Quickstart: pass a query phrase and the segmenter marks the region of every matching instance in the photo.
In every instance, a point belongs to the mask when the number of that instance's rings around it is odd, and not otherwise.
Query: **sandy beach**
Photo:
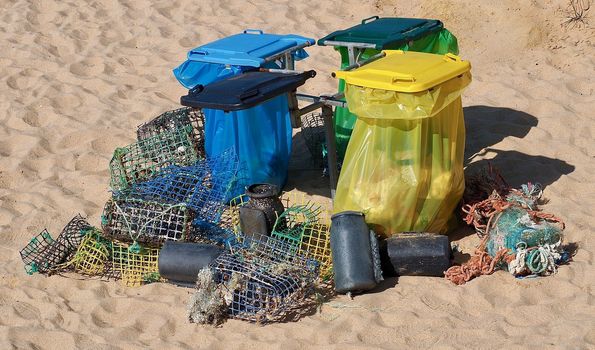
[[[595,3],[583,22],[564,23],[569,15],[567,0],[520,1],[426,0],[404,1],[268,1],[106,0],[88,1],[17,0],[1,2],[0,21],[0,210],[0,349],[169,349],[192,348],[219,349],[393,349],[416,348],[451,349],[595,349],[595,219]],[[409,277],[387,279],[372,292],[353,299],[339,295],[323,305],[321,311],[292,322],[260,326],[232,319],[219,328],[188,323],[185,309],[192,290],[159,283],[129,289],[114,281],[86,280],[77,276],[27,276],[18,252],[33,236],[45,228],[56,234],[77,212],[89,218],[89,223],[99,226],[102,207],[110,196],[108,163],[115,148],[135,141],[136,126],[163,112],[179,107],[179,98],[186,92],[170,71],[185,59],[187,51],[201,44],[251,28],[279,34],[293,33],[318,38],[338,29],[349,27],[372,15],[440,19],[459,40],[460,56],[472,63],[473,82],[462,96],[467,130],[466,172],[474,172],[491,162],[514,187],[531,181],[544,185],[545,211],[556,214],[566,221],[565,240],[579,245],[574,260],[551,277],[520,280],[503,271],[457,286],[441,278]],[[301,135],[296,131],[287,191],[303,191],[330,205],[327,179],[311,163]],[[337,83],[329,74],[339,65],[339,56],[331,47],[309,47],[310,58],[297,64],[299,69],[315,69],[319,74],[300,90],[311,94],[333,93]],[[471,254],[479,240],[470,229],[462,228],[450,236],[464,253]]]

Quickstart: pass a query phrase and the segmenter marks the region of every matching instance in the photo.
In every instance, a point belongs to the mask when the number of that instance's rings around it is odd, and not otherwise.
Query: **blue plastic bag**
[[[284,94],[252,108],[235,112],[226,112],[219,110],[204,110],[205,118],[205,150],[208,157],[215,157],[229,149],[234,149],[239,159],[238,183],[231,192],[234,197],[245,192],[245,186],[256,183],[269,183],[274,184],[282,188],[286,182],[288,165],[291,153],[292,130],[287,96]]]

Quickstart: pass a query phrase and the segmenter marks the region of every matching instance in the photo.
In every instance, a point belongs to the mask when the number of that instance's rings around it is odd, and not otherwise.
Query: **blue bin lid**
[[[441,21],[437,20],[412,18],[404,18],[388,17],[382,18],[375,16],[363,20],[361,24],[342,30],[336,31],[318,40],[318,45],[325,46],[329,42],[337,42],[360,43],[373,45],[376,50],[394,49],[411,40],[415,40],[424,36],[442,29],[443,25]]]
[[[241,66],[261,67],[265,63],[264,59],[268,57],[304,43],[315,44],[315,40],[301,36],[289,34],[290,35],[266,34],[259,30],[245,30],[243,33],[232,35],[198,47],[188,52],[188,60],[211,63]]]
[[[286,73],[253,71],[234,76],[205,86],[200,85],[189,91],[188,95],[181,97],[181,104],[193,108],[201,108],[215,109],[227,111],[235,111],[247,109],[253,107],[282,94],[291,92],[295,90],[306,82],[306,80],[315,76],[316,72],[312,70],[301,73]]]

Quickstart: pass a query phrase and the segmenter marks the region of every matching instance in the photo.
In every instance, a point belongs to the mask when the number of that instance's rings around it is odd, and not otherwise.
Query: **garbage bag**
[[[437,32],[428,34],[413,41],[408,42],[399,47],[394,49],[406,51],[412,51],[439,54],[444,54],[448,53],[459,54],[457,38],[445,28]],[[356,121],[356,117],[350,109],[342,107],[336,107],[334,116],[337,151],[339,160],[343,159]],[[341,55],[341,70],[349,65],[348,51],[346,47],[339,47],[338,50]],[[359,57],[360,60],[365,60],[374,55],[378,54],[381,50],[367,49]],[[338,91],[343,92],[345,88],[345,83],[343,79],[339,79],[339,84]],[[326,155],[326,149],[322,152]]]
[[[465,138],[465,130],[461,99],[461,93],[471,80],[471,73],[466,73],[428,90],[416,93],[409,93],[361,87],[348,84],[345,91],[347,101],[351,111],[358,116],[346,153],[338,183],[334,207],[334,213],[350,210],[364,212],[367,222],[375,232],[387,237],[395,233],[407,231],[420,231],[445,233],[448,222],[464,191],[464,178],[463,169]]]

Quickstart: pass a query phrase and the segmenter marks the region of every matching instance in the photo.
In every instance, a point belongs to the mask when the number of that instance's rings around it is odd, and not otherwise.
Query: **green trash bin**
[[[318,40],[318,45],[325,46],[334,46],[341,56],[341,70],[349,65],[366,60],[384,50],[394,50],[413,51],[440,54],[452,53],[458,54],[457,38],[443,27],[442,22],[438,20],[407,18],[382,18],[376,16],[362,20],[362,23],[347,29],[336,31]],[[336,107],[334,118],[338,161],[342,162],[357,117],[346,108]],[[338,88],[339,93],[343,93],[345,86],[344,80],[340,78]],[[326,154],[325,147],[322,154]]]

